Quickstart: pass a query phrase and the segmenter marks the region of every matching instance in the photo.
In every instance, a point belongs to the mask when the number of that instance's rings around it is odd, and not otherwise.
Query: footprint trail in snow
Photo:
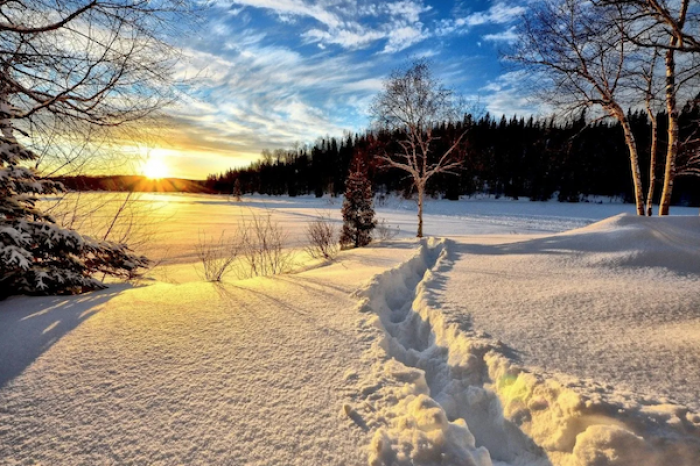
[[[372,344],[363,357],[372,366],[371,373],[357,382],[351,414],[373,432],[369,453],[369,465],[463,465],[486,466],[497,464],[541,466],[548,465],[575,466],[693,464],[700,456],[700,445],[697,426],[690,422],[674,422],[684,414],[660,407],[656,410],[641,409],[633,404],[624,405],[578,392],[555,378],[545,378],[517,366],[509,356],[509,350],[498,341],[471,330],[463,321],[456,321],[442,313],[435,292],[441,288],[451,268],[450,241],[430,239],[423,242],[417,255],[406,262],[373,278],[367,286],[357,292],[363,317],[360,322],[360,331]]]

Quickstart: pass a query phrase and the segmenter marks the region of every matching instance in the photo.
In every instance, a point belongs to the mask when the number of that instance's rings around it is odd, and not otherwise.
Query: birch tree
[[[659,58],[659,51],[654,49],[648,63],[640,63],[639,67],[643,86],[645,109],[650,122],[650,148],[649,171],[649,182],[646,203],[646,216],[653,216],[653,202],[656,191],[657,177],[658,130],[658,97],[660,94],[658,90],[658,78],[656,72],[657,63]]]
[[[442,153],[434,153],[435,145],[438,139],[435,130],[438,125],[451,122],[459,124],[464,114],[464,108],[454,91],[443,86],[433,75],[427,62],[419,60],[407,69],[394,71],[384,84],[384,89],[376,98],[371,109],[375,125],[397,137],[398,151],[386,151],[377,157],[389,166],[404,171],[410,176],[417,194],[418,214],[417,237],[423,237],[423,221],[424,201],[427,182],[436,174],[454,172],[462,167],[463,153],[459,146],[469,128],[464,128],[449,141],[440,141],[448,148]]]
[[[697,2],[689,0],[598,0],[597,4],[615,6],[624,16],[625,20],[629,25],[624,29],[627,40],[639,47],[663,51],[665,72],[665,88],[664,93],[668,123],[667,145],[663,185],[659,209],[659,215],[668,215],[672,196],[674,180],[677,174],[677,161],[681,146],[679,131],[679,99],[682,87],[690,81],[697,81],[698,66],[692,57],[682,57],[684,63],[679,67],[678,54],[700,54],[700,37],[697,33],[700,22],[700,8]]]
[[[623,105],[625,101],[630,99],[632,54],[640,54],[626,39],[625,28],[627,24],[618,14],[617,9],[595,6],[591,1],[567,0],[545,0],[533,6],[519,27],[519,42],[510,58],[518,62],[543,77],[546,87],[542,95],[557,107],[572,111],[584,108],[597,107],[603,110],[605,115],[618,121],[622,127],[629,156],[637,215],[645,215],[645,199],[639,161],[638,147]]]

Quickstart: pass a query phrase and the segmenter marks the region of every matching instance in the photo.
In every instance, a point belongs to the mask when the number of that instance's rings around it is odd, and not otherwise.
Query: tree
[[[677,171],[676,162],[681,149],[681,142],[679,132],[679,106],[678,102],[681,89],[690,79],[697,82],[698,66],[694,58],[687,60],[681,70],[677,58],[678,53],[700,54],[700,36],[695,36],[690,31],[696,31],[700,25],[700,18],[689,0],[668,1],[664,0],[597,0],[598,4],[615,6],[629,24],[624,29],[627,40],[639,47],[664,52],[665,78],[665,99],[668,122],[667,127],[667,145],[662,194],[659,209],[659,215],[668,215],[670,208],[675,176]]]
[[[34,169],[22,166],[22,162],[30,162],[37,159],[36,154],[22,147],[7,129],[9,108],[4,102],[0,107],[0,124],[3,130],[0,139],[0,291],[0,299],[14,293],[38,294],[75,293],[104,288],[103,284],[93,276],[101,273],[128,279],[139,268],[147,265],[146,258],[133,254],[126,245],[94,240],[80,235],[73,230],[58,227],[51,216],[43,213],[36,205],[39,196],[58,192],[63,186],[53,181],[37,179]]]
[[[634,88],[632,84],[637,76],[631,72],[633,63],[632,57],[641,54],[627,39],[626,29],[630,25],[617,9],[604,6],[597,6],[589,1],[569,0],[544,0],[532,8],[519,27],[520,39],[511,57],[531,70],[545,75],[548,88],[545,92],[551,102],[570,111],[597,106],[603,110],[606,116],[616,119],[622,127],[629,156],[637,215],[645,215],[645,202],[637,144],[621,100]]]
[[[124,245],[96,241],[82,236],[73,230],[59,228],[52,219],[37,207],[38,196],[62,190],[61,184],[41,179],[32,165],[42,156],[68,143],[87,138],[96,131],[123,129],[130,123],[151,116],[172,98],[171,79],[176,52],[165,40],[178,15],[186,11],[186,1],[104,0],[33,0],[29,1],[0,1],[0,172],[0,289],[23,293],[73,293],[104,287],[93,275],[100,273],[125,277],[146,264],[146,259],[135,255]],[[29,144],[29,148],[16,138],[18,134]]]
[[[234,184],[233,193],[232,192],[235,201],[240,202],[242,194],[240,178],[236,177]]]
[[[651,125],[650,134],[651,141],[650,145],[649,176],[649,181],[648,192],[646,202],[646,216],[652,216],[653,212],[653,203],[656,190],[657,175],[656,177],[658,145],[658,111],[655,104],[658,100],[658,93],[656,89],[656,85],[658,80],[655,70],[659,56],[659,51],[654,49],[649,63],[645,64],[640,64],[641,76],[644,83],[643,91],[644,95],[645,109]]]
[[[373,196],[371,184],[367,177],[367,169],[360,159],[356,157],[345,183],[345,192],[342,210],[343,224],[340,240],[341,246],[347,246],[362,247],[367,245],[372,241],[371,233],[376,226],[375,213],[373,207]]]
[[[435,174],[453,172],[462,166],[463,152],[458,149],[468,129],[462,128],[450,141],[439,141],[445,149],[439,154],[433,154],[438,141],[433,132],[440,124],[451,123],[460,123],[464,114],[462,105],[453,91],[444,87],[433,75],[427,62],[419,60],[407,69],[394,71],[385,82],[383,91],[376,97],[371,110],[375,123],[380,129],[390,132],[397,137],[398,150],[387,150],[377,157],[387,165],[407,172],[411,178],[418,197],[418,224],[417,237],[423,237],[423,218],[424,198],[427,183]]]
[[[153,126],[144,119],[157,117],[157,110],[175,98],[173,80],[178,53],[169,43],[188,8],[185,0],[119,0],[34,0],[30,1],[0,1],[0,68],[1,98],[13,107],[11,118],[15,132],[28,138],[25,142],[28,148],[39,155],[47,173],[55,173],[95,155],[89,148],[65,149],[83,145],[104,146],[107,140],[133,140],[131,132],[137,131],[137,127]],[[104,157],[92,158],[104,165]],[[139,120],[139,125],[128,124]]]

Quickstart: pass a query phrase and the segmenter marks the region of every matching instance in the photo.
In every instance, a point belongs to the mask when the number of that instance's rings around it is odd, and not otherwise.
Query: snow
[[[490,464],[476,447],[486,447],[492,460],[513,464],[552,464],[563,465],[634,464],[642,456],[649,465],[694,465],[700,457],[700,417],[662,397],[645,396],[644,392],[623,390],[600,382],[576,379],[576,371],[567,374],[547,373],[521,363],[514,341],[512,346],[477,330],[462,306],[490,300],[475,300],[465,290],[480,288],[490,296],[507,295],[508,283],[491,277],[488,271],[476,268],[491,281],[476,283],[454,271],[461,265],[468,271],[474,264],[470,257],[460,256],[454,242],[426,242],[417,257],[380,276],[363,293],[363,310],[371,314],[361,326],[365,331],[381,330],[366,358],[375,362],[372,378],[358,382],[358,410],[378,425],[369,458],[377,464],[454,464],[455,437],[449,434],[452,421],[463,419],[475,442],[465,435],[460,444],[465,464]],[[700,225],[700,218],[686,219],[650,219],[655,224],[648,238],[661,229],[677,240],[684,227]],[[636,231],[646,232],[648,219],[622,217],[581,233],[608,231],[617,236],[623,227],[613,228],[610,223],[621,223]],[[588,337],[610,346],[629,322],[622,322],[615,328],[608,324],[608,334],[596,327],[587,330]],[[428,430],[420,420],[425,414],[416,414],[416,403],[428,410],[429,415],[446,421],[433,423]],[[670,366],[687,348],[652,356]],[[622,363],[627,354],[618,355],[609,371],[636,373]],[[664,383],[665,371],[653,372],[645,370],[636,370],[652,382]],[[675,386],[676,392],[697,400],[698,386]],[[691,253],[699,234],[682,243],[672,245]],[[588,242],[571,233],[561,236],[574,238],[567,247],[603,240],[599,237]],[[518,332],[521,322],[512,321],[517,305],[503,318]],[[690,306],[692,315],[680,320],[697,320],[696,307]],[[525,321],[536,327],[544,322],[541,317]],[[595,359],[597,355],[582,352],[581,361]],[[588,284],[574,279],[579,294]],[[526,270],[541,280],[540,270],[532,267]],[[554,349],[566,352],[566,338]],[[582,333],[587,322],[571,324]],[[611,314],[609,309],[596,317],[604,319]],[[547,316],[548,322],[562,320],[557,316]],[[580,309],[573,309],[573,319],[579,318]],[[538,344],[535,334],[527,342]],[[644,252],[652,249],[651,245],[642,245]],[[563,276],[558,278],[564,285],[569,279]],[[686,299],[696,297],[688,289]],[[484,254],[488,262],[495,254]],[[499,273],[510,274],[505,266]],[[658,241],[666,245],[666,236]],[[603,241],[603,250],[611,247]],[[549,340],[549,334],[538,338]]]
[[[623,215],[578,230],[524,241],[502,238],[486,245],[477,238],[456,243],[453,253],[457,259],[441,299],[443,313],[468,315],[470,325],[492,335],[518,351],[519,359],[525,364],[540,367],[539,372],[560,372],[605,383],[653,398],[662,398],[700,410],[700,372],[688,369],[700,365],[700,296],[697,292],[700,273],[700,217],[645,218]]]
[[[340,199],[245,197],[241,203],[208,195],[142,195],[153,236],[141,249],[161,261],[148,280],[76,297],[12,298],[0,303],[0,456],[5,464],[268,464],[572,466],[697,465],[700,458],[700,297],[700,220],[695,209],[673,209],[678,218],[636,218],[632,207],[611,202],[568,204],[482,199],[427,202],[426,233],[444,238],[413,239],[416,204],[391,197],[377,209],[379,217],[400,228],[399,238],[365,249],[342,252],[336,262],[319,261],[297,264],[297,274],[211,284],[198,279],[195,248],[200,230],[217,238],[221,231],[234,232],[240,217],[267,207],[286,229],[291,247],[302,247],[307,220],[328,212],[339,221]]]
[[[138,288],[116,288],[79,297],[37,298],[12,298],[0,305],[0,451],[3,465],[34,463],[83,465],[104,464],[339,464],[354,465],[367,464],[363,449],[365,433],[340,413],[344,398],[344,373],[362,355],[362,341],[355,339],[356,303],[351,291],[383,268],[403,261],[413,249],[401,246],[350,252],[333,265],[291,276],[233,282],[218,286],[197,281],[176,286],[162,283]]]

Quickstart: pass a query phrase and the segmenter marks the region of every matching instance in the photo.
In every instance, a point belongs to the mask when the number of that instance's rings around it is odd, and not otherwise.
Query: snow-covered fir
[[[62,191],[62,184],[53,181],[39,178],[35,170],[28,165],[39,157],[21,145],[16,138],[12,120],[15,110],[9,102],[6,93],[0,89],[0,298],[13,294],[58,294],[75,293],[104,288],[97,274],[129,278],[148,263],[146,258],[135,254],[124,244],[117,244],[82,236],[78,232],[58,226],[53,218],[36,205],[40,197]]]

